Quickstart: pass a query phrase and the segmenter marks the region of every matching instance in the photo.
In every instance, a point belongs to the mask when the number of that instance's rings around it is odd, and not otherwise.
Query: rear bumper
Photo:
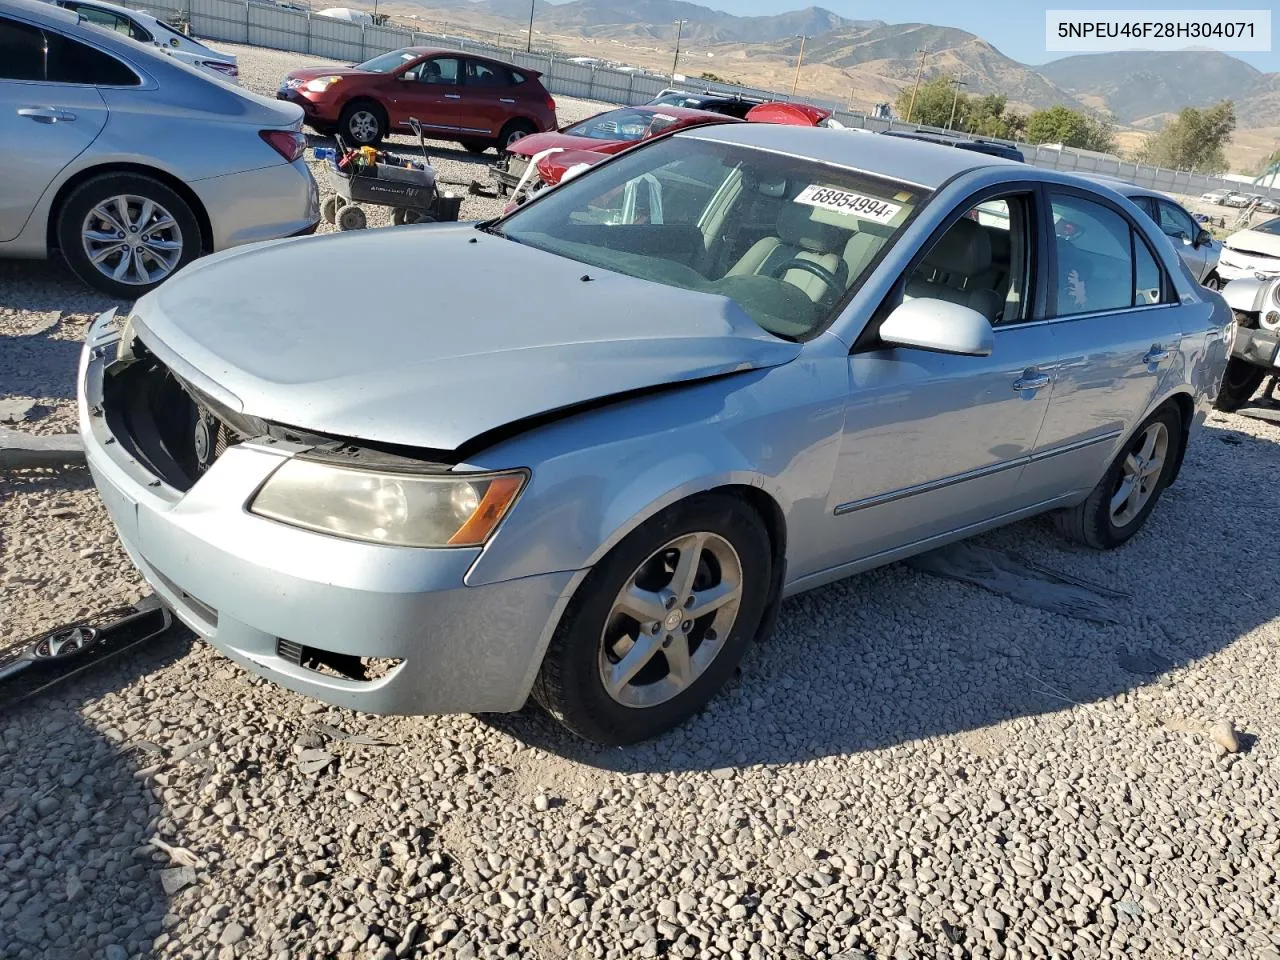
[[[129,455],[100,413],[106,367],[114,359],[119,337],[105,315],[89,329],[78,375],[79,415],[87,462],[102,500],[133,563],[176,616],[231,660],[285,687],[329,703],[364,712],[403,714],[515,711],[521,707],[573,573],[552,573],[472,587],[463,580],[481,551],[468,549],[426,550],[360,543],[306,531],[253,515],[245,508],[266,478],[294,451],[249,442],[229,448],[186,493],[165,484]],[[375,680],[355,680],[321,672],[299,663],[298,649],[395,661]]]
[[[246,243],[283,238],[314,231],[320,219],[318,187],[304,160],[299,159],[287,164],[283,163],[260,169],[190,182],[208,214],[213,231],[213,250],[220,250]]]

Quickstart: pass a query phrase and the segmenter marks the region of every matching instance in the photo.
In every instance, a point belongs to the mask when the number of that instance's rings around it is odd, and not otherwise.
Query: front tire
[[[347,104],[340,113],[339,130],[346,141],[355,146],[375,146],[383,140],[387,131],[386,119],[381,107],[371,101],[361,100]]]
[[[72,271],[86,284],[118,299],[133,299],[145,294],[202,253],[201,229],[189,204],[171,188],[147,175],[127,173],[109,173],[90,178],[73,190],[59,210],[56,231],[61,254]]]
[[[517,119],[510,121],[502,127],[498,139],[497,146],[499,155],[505,152],[507,148],[523,137],[536,132],[534,125],[526,120]]]
[[[533,690],[534,698],[555,718],[575,734],[601,744],[618,745],[639,742],[671,729],[704,707],[730,677],[760,627],[767,609],[771,584],[772,549],[767,531],[758,514],[739,499],[713,492],[680,503],[650,519],[622,540],[587,576],[567,608],[544,659]]]
[[[1096,549],[1114,549],[1132,538],[1145,523],[1164,489],[1171,481],[1179,459],[1183,440],[1182,419],[1176,408],[1169,406],[1157,411],[1137,429],[1109,467],[1102,479],[1082,504],[1054,513],[1054,520],[1060,532],[1069,539]]]
[[[1225,412],[1234,412],[1247,403],[1254,395],[1267,375],[1266,369],[1237,358],[1231,358],[1228,362],[1219,393],[1215,400],[1214,405],[1217,410]]]

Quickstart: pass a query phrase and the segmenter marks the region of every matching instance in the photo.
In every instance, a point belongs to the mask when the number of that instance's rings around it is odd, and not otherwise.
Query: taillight
[[[282,156],[288,162],[293,162],[303,155],[306,147],[306,138],[302,133],[294,131],[274,130],[262,130],[259,134],[262,139]]]
[[[556,109],[556,104],[554,99],[548,92],[546,95],[546,105],[548,109],[554,113]]]

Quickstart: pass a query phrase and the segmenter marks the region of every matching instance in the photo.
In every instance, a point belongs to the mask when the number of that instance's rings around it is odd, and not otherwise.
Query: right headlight
[[[360,469],[295,457],[282,463],[268,478],[248,506],[251,513],[294,526],[360,541],[414,547],[471,547],[484,545],[516,500],[528,476],[524,471],[484,474],[423,474]]]

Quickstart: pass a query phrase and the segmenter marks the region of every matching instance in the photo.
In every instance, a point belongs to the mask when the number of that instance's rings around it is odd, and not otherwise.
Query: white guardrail
[[[543,84],[551,94],[626,105],[644,104],[672,83],[669,77],[572,62],[549,53],[509,49],[456,36],[444,36],[383,26],[367,26],[315,15],[309,11],[249,0],[127,0],[126,4],[165,18],[189,22],[191,33],[204,39],[272,48],[355,63],[403,46],[429,46],[472,51],[540,71]],[[1215,189],[1246,191],[1280,199],[1280,189],[1244,184],[1219,177],[1134,163],[1077,150],[1007,141],[1021,150],[1027,162],[1040,167],[1112,176],[1158,191],[1194,196]],[[697,80],[692,88],[785,101],[797,99],[830,109],[841,124],[878,131],[889,129],[944,131],[936,128],[879,119],[846,109],[834,102],[723,83]]]

